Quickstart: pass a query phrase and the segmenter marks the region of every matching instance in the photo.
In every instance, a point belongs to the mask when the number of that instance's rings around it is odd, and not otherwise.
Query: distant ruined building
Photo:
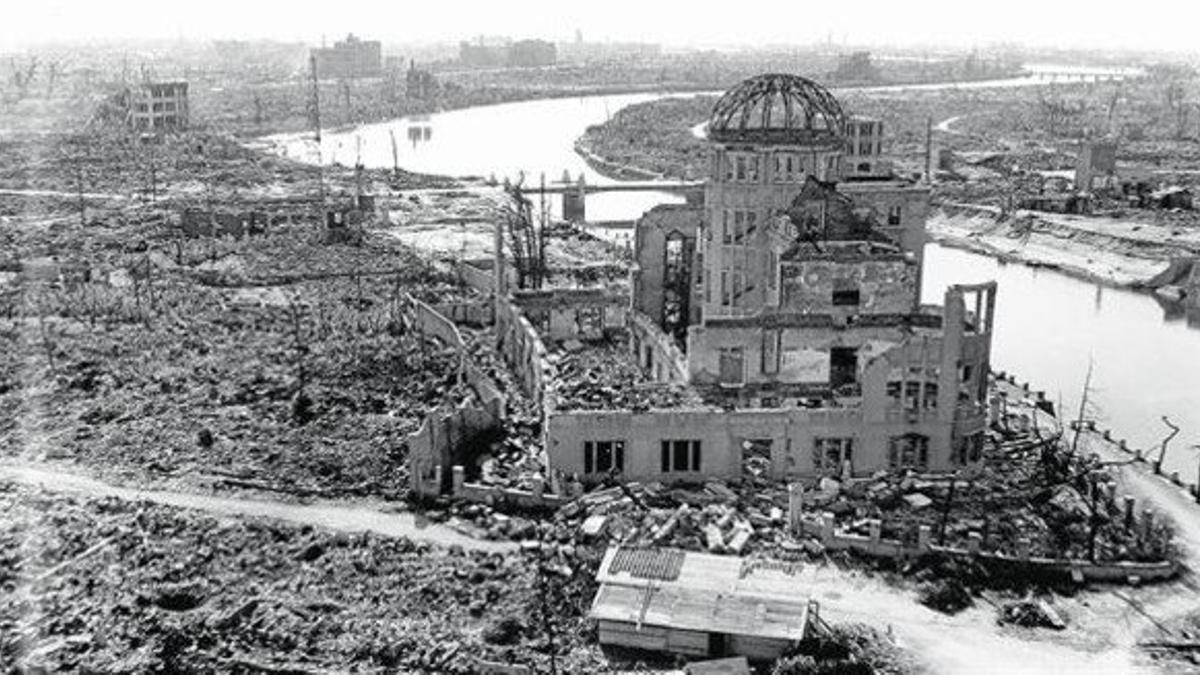
[[[556,65],[557,60],[557,47],[554,43],[542,40],[530,39],[512,41],[506,38],[497,38],[480,36],[473,41],[461,41],[459,51],[459,61],[462,66],[478,68],[523,67],[539,67]]]
[[[147,82],[126,89],[122,96],[126,113],[127,124],[132,130],[145,133],[158,133],[182,130],[187,128],[190,120],[189,109],[188,82]]]
[[[839,82],[874,82],[881,79],[881,74],[872,61],[870,52],[862,51],[840,57],[837,68],[833,74],[833,79]]]
[[[377,77],[381,75],[383,66],[382,47],[380,41],[364,41],[350,33],[345,40],[335,43],[333,47],[313,49],[311,53],[315,64],[317,76],[322,79],[347,79]]]

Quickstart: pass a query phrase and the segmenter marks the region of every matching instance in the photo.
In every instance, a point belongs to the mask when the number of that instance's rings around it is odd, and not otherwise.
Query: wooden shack
[[[596,576],[600,586],[591,609],[591,617],[598,621],[600,644],[673,653],[695,658],[745,657],[755,662],[775,659],[818,628],[817,605],[798,586],[789,563],[774,563],[669,549],[614,547],[608,549]]]

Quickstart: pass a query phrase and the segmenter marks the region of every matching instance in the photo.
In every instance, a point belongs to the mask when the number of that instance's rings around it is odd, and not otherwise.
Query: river
[[[1002,263],[986,256],[929,245],[923,294],[926,302],[940,302],[945,285],[993,279],[1000,283],[993,365],[1029,381],[1074,416],[1090,360],[1094,363],[1091,396],[1098,422],[1137,448],[1155,448],[1166,433],[1162,414],[1184,429],[1172,444],[1166,467],[1194,480],[1200,452],[1191,446],[1200,444],[1200,331],[1173,317],[1151,296],[1103,287],[1052,271]],[[523,172],[530,184],[544,172],[547,181],[559,180],[565,170],[573,179],[583,174],[590,183],[614,182],[592,170],[573,150],[573,143],[587,126],[602,122],[624,106],[661,97],[659,93],[540,100],[479,107],[368,125],[347,131],[325,134],[321,159],[352,165],[359,152],[365,166],[388,167],[393,165],[392,133],[396,138],[395,159],[405,170],[448,175],[514,177]],[[655,204],[680,200],[666,193],[603,193],[587,197],[588,220],[628,220]],[[295,135],[268,139],[278,152],[314,160],[315,145]],[[999,81],[915,87],[1037,86],[1048,82],[1032,76]],[[1091,72],[1104,77],[1130,73],[1111,69]]]

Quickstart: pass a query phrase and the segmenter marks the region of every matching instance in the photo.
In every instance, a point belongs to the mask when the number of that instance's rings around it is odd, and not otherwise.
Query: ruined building
[[[435,97],[438,90],[438,82],[430,71],[423,69],[417,69],[415,59],[410,62],[406,75],[406,96],[411,99],[423,100]]]
[[[189,125],[188,82],[148,82],[131,88],[125,92],[128,125],[136,131],[151,133],[184,129]]]
[[[864,51],[858,51],[850,54],[841,56],[837,67],[833,74],[833,79],[839,82],[875,82],[882,79],[878,69],[872,61],[870,52]]]
[[[630,288],[603,283],[586,287],[513,289],[508,257],[497,255],[489,273],[482,267],[463,275],[477,287],[498,289],[492,313],[498,346],[518,382],[541,411],[545,469],[529,496],[576,494],[583,484],[613,479],[672,482],[738,478],[747,473],[782,480],[871,475],[879,470],[944,472],[970,467],[982,459],[996,284],[958,285],[945,289],[943,306],[922,305],[920,295],[929,186],[891,174],[879,121],[848,117],[831,93],[812,81],[789,74],[751,78],[723,95],[709,119],[710,161],[703,203],[657,206],[637,222]],[[453,472],[456,485],[472,479],[456,465],[469,465],[475,419],[484,413],[466,409],[446,412],[409,439],[415,490],[442,490]],[[496,227],[495,248],[503,250],[503,228]]]
[[[518,67],[541,67],[554,65],[557,60],[557,48],[554,43],[536,39],[526,39],[514,41],[507,38],[478,36],[474,42],[463,41],[460,43],[459,60],[462,66],[479,68]]]
[[[345,40],[334,43],[333,47],[313,49],[311,53],[315,63],[317,76],[322,79],[351,79],[361,77],[378,77],[382,72],[382,47],[380,41],[364,41],[350,33]]]

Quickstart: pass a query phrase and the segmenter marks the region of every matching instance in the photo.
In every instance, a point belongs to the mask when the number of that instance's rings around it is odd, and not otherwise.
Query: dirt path
[[[458,545],[464,548],[493,552],[515,551],[517,544],[482,540],[465,535],[447,525],[429,523],[411,513],[391,513],[382,511],[377,504],[321,502],[310,504],[296,504],[276,501],[222,497],[177,491],[136,489],[117,486],[89,477],[63,471],[47,465],[27,464],[0,464],[0,479],[38,486],[54,491],[93,497],[113,497],[129,501],[147,501],[164,505],[197,510],[220,516],[258,516],[341,531],[368,531],[390,537],[400,537],[447,546]]]
[[[953,125],[968,115],[957,115],[941,121],[934,126],[934,129],[939,132],[955,135],[963,135],[963,132],[952,129],[952,125]]]
[[[86,199],[102,199],[127,200],[128,196],[109,193],[96,193],[86,192],[81,195],[77,192],[73,192],[39,189],[22,189],[0,188],[0,196],[20,196],[43,197],[55,197],[73,199],[77,199],[81,196]]]

